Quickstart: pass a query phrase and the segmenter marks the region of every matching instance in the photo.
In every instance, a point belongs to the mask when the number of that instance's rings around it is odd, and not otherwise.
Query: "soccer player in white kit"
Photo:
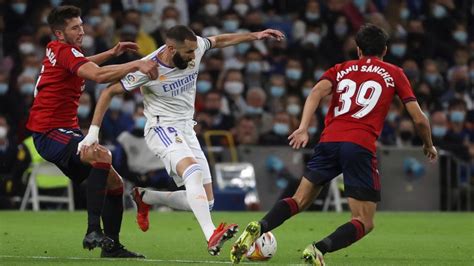
[[[147,231],[149,226],[148,213],[151,204],[163,204],[176,209],[185,210],[192,210],[199,223],[208,243],[208,252],[212,255],[218,255],[221,248],[225,241],[233,237],[239,228],[236,224],[227,225],[223,223],[216,228],[212,221],[210,213],[214,201],[212,189],[212,179],[207,160],[200,146],[193,128],[196,123],[193,119],[197,77],[201,60],[205,52],[212,48],[220,48],[250,41],[271,38],[281,41],[285,36],[280,31],[269,29],[260,32],[225,34],[204,38],[198,36],[187,26],[178,25],[168,30],[166,37],[165,44],[152,53],[143,58],[143,60],[155,60],[158,64],[159,76],[157,80],[151,80],[149,76],[138,71],[127,75],[118,83],[109,86],[101,95],[98,101],[89,133],[79,145],[78,149],[98,142],[99,129],[105,113],[113,96],[119,94],[139,88],[144,97],[145,114],[147,121],[144,132],[145,138],[149,148],[162,160],[168,172],[178,186],[185,185],[185,191],[166,192],[147,190],[140,188],[134,188],[132,193],[138,209],[137,221],[142,231]]]

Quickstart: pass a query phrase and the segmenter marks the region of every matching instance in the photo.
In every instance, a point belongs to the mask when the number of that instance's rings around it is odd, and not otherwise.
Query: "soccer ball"
[[[274,256],[276,252],[277,248],[277,242],[275,236],[270,232],[266,232],[259,237],[251,246],[248,251],[246,255],[247,258],[252,261],[264,261],[268,260]]]

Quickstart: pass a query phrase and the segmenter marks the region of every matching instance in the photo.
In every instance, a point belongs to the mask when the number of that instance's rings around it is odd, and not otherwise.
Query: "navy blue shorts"
[[[78,144],[84,137],[82,133],[79,129],[62,129],[60,128],[51,130],[45,133],[33,133],[33,138],[35,146],[39,154],[46,160],[53,163],[67,176],[74,182],[80,183],[87,178],[91,169],[91,166],[81,162],[80,157],[77,153]]]
[[[377,158],[372,152],[359,145],[349,142],[322,142],[315,147],[313,155],[307,164],[304,176],[315,185],[324,185],[328,183],[335,177],[343,172],[345,195],[348,197],[363,201],[369,201],[376,202],[380,201],[380,180],[377,168]]]

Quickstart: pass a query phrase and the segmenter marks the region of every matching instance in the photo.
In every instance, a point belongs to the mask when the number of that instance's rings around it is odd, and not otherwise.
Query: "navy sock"
[[[260,220],[261,232],[262,234],[266,232],[270,231],[279,226],[285,221],[291,217],[299,212],[299,208],[296,202],[293,198],[286,198],[277,202],[270,211],[266,214],[262,220]]]
[[[357,241],[362,238],[365,234],[365,228],[363,223],[358,220],[354,219],[349,222],[342,225],[338,228],[331,234],[322,240],[314,244],[316,248],[324,254],[328,252],[332,252],[346,247]]]
[[[87,233],[94,231],[101,232],[100,219],[102,213],[104,202],[105,195],[104,192],[106,188],[108,173],[110,169],[110,164],[106,163],[94,163],[88,177],[87,182],[87,202],[88,222],[88,226]]]
[[[123,212],[123,187],[112,190],[108,190],[105,198],[104,207],[102,215],[102,219],[104,227],[104,231],[105,235],[111,238],[117,243],[119,243],[119,235],[121,227]]]

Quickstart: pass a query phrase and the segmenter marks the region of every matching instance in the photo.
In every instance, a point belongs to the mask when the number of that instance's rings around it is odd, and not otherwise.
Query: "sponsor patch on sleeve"
[[[73,53],[75,57],[84,57],[84,55],[80,52],[74,48],[71,48],[71,52]]]

